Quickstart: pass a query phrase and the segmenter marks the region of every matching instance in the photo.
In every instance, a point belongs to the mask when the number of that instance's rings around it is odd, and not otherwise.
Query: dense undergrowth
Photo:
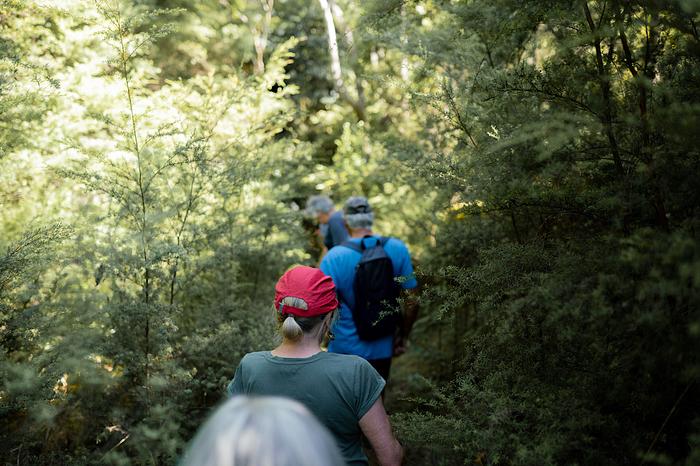
[[[408,464],[554,465],[694,465],[700,461],[699,357],[700,319],[699,183],[700,45],[697,2],[409,1],[328,2],[339,38],[339,56],[328,49],[322,2],[179,0],[37,2],[0,0],[0,443],[1,464],[173,464],[221,394],[242,354],[272,345],[270,301],[275,280],[291,263],[316,263],[313,229],[301,216],[304,198],[313,193],[330,193],[339,204],[350,194],[368,195],[377,215],[379,233],[402,237],[412,250],[421,287],[421,316],[412,335],[410,351],[395,362],[387,402],[397,434],[407,449]]]

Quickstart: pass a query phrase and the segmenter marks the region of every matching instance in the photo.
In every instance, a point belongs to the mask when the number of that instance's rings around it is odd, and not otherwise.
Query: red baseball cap
[[[306,266],[296,266],[285,273],[279,280],[275,288],[275,308],[281,313],[290,314],[301,317],[311,317],[325,314],[337,309],[339,305],[336,294],[335,286],[331,278],[323,273],[320,269]]]

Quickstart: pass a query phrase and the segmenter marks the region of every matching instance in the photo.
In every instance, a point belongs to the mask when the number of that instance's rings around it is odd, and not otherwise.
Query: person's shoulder
[[[328,364],[331,373],[337,374],[338,378],[343,378],[347,380],[366,380],[374,375],[379,376],[371,364],[364,358],[354,355],[331,353],[327,353],[330,355]]]
[[[353,250],[345,246],[344,247],[342,243],[335,246],[329,250],[323,258],[321,263],[333,261],[353,253]]]
[[[387,239],[385,245],[386,249],[393,250],[408,254],[408,248],[406,244],[400,239],[396,237],[386,237]]]
[[[253,365],[258,363],[259,361],[267,359],[267,355],[269,354],[269,351],[260,351],[256,352],[250,352],[243,356],[240,363],[242,365]]]
[[[353,373],[353,377],[364,377],[364,374],[371,373],[375,370],[370,363],[364,358],[354,355],[334,353],[329,353],[328,351],[326,359],[328,367],[331,372],[337,371],[336,374],[343,374],[347,376]]]
[[[382,238],[385,238],[387,242],[386,244],[388,245],[390,244],[396,246],[401,246],[406,247],[405,243],[399,238],[394,236],[382,236]]]
[[[361,357],[354,355],[338,353],[330,352],[324,352],[327,359],[336,361],[347,362],[355,362],[358,360],[365,361]]]
[[[366,364],[370,365],[366,360],[358,356],[354,355],[343,354],[337,353],[325,352],[325,360],[329,363],[339,367],[350,368],[354,368]]]
[[[344,224],[344,220],[343,213],[340,211],[334,211],[329,217],[329,222]]]

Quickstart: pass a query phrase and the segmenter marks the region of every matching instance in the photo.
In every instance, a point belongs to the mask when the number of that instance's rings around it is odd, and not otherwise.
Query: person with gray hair
[[[323,240],[323,251],[321,257],[329,250],[345,241],[350,237],[344,222],[342,212],[335,211],[334,204],[328,196],[322,195],[316,195],[309,197],[305,211],[308,215],[316,219],[319,223],[320,234]]]
[[[374,213],[367,199],[361,196],[352,196],[346,202],[344,208],[344,218],[350,233],[350,239],[327,253],[321,261],[320,269],[334,280],[340,301],[339,316],[332,329],[336,338],[329,343],[328,352],[356,355],[366,359],[388,382],[392,358],[404,352],[407,339],[418,314],[417,300],[407,292],[417,287],[409,252],[405,244],[397,238],[380,236],[373,233]],[[403,292],[405,296],[402,315],[394,317],[394,321],[383,328],[382,333],[378,330],[379,322],[387,317],[375,317],[368,322],[366,309],[370,306],[371,297],[355,295],[362,290],[355,279],[362,276],[362,266],[372,261],[364,262],[367,252],[374,255],[376,265],[377,252],[384,263],[383,274],[370,278],[383,278],[384,280],[369,280],[375,294],[393,297],[398,307],[398,296]],[[381,298],[380,306],[386,306],[386,298]]]
[[[344,461],[333,438],[326,428],[301,404],[292,400],[279,397],[256,397],[238,396],[221,405],[200,429],[183,457],[182,466],[345,466]]]
[[[374,214],[366,198],[359,196],[353,196],[347,200],[344,208],[345,214],[344,218],[347,226],[350,230],[362,230],[371,231],[374,221]]]

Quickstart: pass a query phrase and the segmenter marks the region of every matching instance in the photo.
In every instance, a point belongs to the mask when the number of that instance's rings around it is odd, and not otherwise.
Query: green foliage
[[[31,143],[32,130],[50,107],[51,97],[58,85],[42,66],[42,62],[36,57],[37,52],[50,52],[52,48],[50,43],[37,43],[32,40],[46,35],[42,27],[32,21],[32,15],[38,12],[38,7],[31,2],[25,2],[10,0],[3,0],[0,4],[0,112],[3,116],[0,126],[0,159],[18,148],[22,148]],[[48,9],[44,13],[47,29],[56,19],[56,13]],[[18,36],[12,34],[12,30],[22,30],[22,34]]]
[[[155,46],[176,28],[163,20],[183,13],[176,10],[153,11],[117,2],[98,2],[96,6],[72,5],[65,11],[58,30],[72,62],[59,70],[63,94],[53,102],[60,119],[48,118],[37,140],[49,169],[31,173],[27,180],[34,185],[29,200],[52,193],[59,198],[55,210],[49,205],[43,214],[58,217],[73,226],[73,233],[60,226],[32,231],[8,247],[0,266],[3,301],[1,329],[3,333],[2,386],[3,440],[9,462],[18,458],[38,464],[131,464],[173,464],[209,408],[217,403],[237,361],[247,352],[271,345],[271,324],[263,318],[274,279],[291,263],[305,260],[298,225],[280,200],[288,196],[279,169],[297,157],[295,141],[276,139],[291,116],[291,98],[297,88],[286,84],[285,66],[291,61],[292,38],[266,57],[265,74],[213,73],[181,81],[157,82],[159,72],[152,61]],[[47,245],[71,234],[72,242],[61,252],[71,258],[49,268],[45,277],[40,274]],[[9,233],[27,217],[18,207],[2,222]],[[35,163],[35,158],[19,153],[28,146],[17,141],[14,159]],[[24,186],[17,182],[16,193],[24,193]]]
[[[404,238],[412,250],[422,288],[422,316],[413,332],[411,350],[395,363],[386,403],[411,464],[694,464],[698,462],[698,390],[700,251],[698,247],[698,125],[700,105],[697,1],[660,2],[409,1],[333,2],[342,82],[332,75],[323,12],[318,2],[182,0],[44,2],[0,0],[0,433],[2,464],[173,464],[204,417],[217,402],[239,359],[247,352],[272,347],[273,333],[267,314],[275,280],[288,265],[316,260],[298,213],[309,193],[327,192],[339,203],[352,194],[368,195],[377,215],[377,232]]]
[[[425,265],[423,305],[435,312],[419,324],[426,334],[420,338],[421,352],[443,369],[433,376],[447,385],[440,389],[415,388],[427,400],[423,406],[400,406],[405,412],[396,416],[399,430],[414,447],[415,460],[437,464],[621,464],[636,462],[683,465],[692,449],[687,443],[697,416],[697,289],[697,157],[694,132],[680,120],[697,128],[697,79],[684,80],[698,65],[697,33],[688,28],[694,19],[679,9],[652,4],[583,3],[572,9],[552,2],[502,2],[419,4],[396,11],[377,2],[367,18],[385,26],[400,16],[403,28],[414,28],[422,47],[407,43],[386,42],[421,61],[412,87],[415,109],[433,108],[413,140],[397,142],[393,152],[404,150],[406,167],[433,184],[440,209],[437,248]],[[452,332],[457,362],[447,366],[431,353],[444,347],[442,332]],[[440,461],[430,452],[442,451]]]

